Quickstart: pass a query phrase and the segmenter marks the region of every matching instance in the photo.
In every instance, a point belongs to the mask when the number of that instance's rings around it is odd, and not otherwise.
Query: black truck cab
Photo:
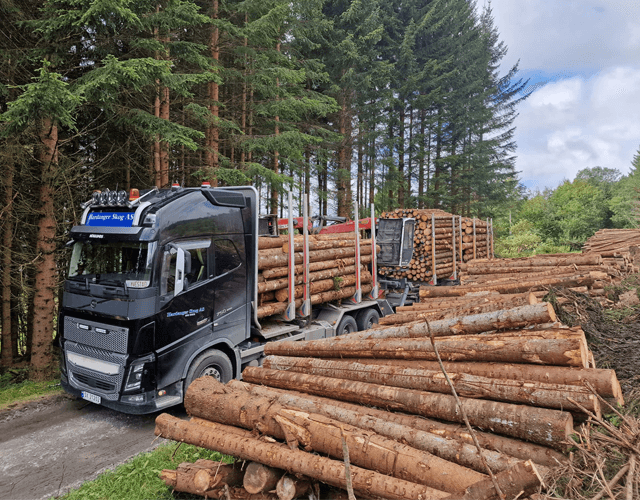
[[[67,392],[102,405],[130,413],[148,413],[181,402],[190,376],[204,372],[226,381],[237,376],[241,369],[240,349],[244,343],[249,346],[256,275],[257,243],[256,190],[250,187],[224,189],[175,187],[169,190],[151,190],[131,201],[125,192],[97,192],[85,208],[82,223],[71,230],[72,248],[68,277],[65,283],[59,323],[62,352],[62,385]]]

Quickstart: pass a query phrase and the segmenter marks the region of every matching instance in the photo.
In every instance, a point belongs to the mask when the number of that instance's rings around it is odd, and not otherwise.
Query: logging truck
[[[413,241],[411,221],[392,221],[384,232],[386,240],[376,243],[375,230],[369,240],[360,241],[358,230],[353,231],[351,249],[337,248],[332,255],[351,255],[355,276],[342,276],[347,259],[339,258],[339,270],[329,270],[330,280],[350,279],[350,285],[337,290],[318,289],[321,282],[309,275],[310,261],[322,259],[322,251],[310,251],[308,231],[294,238],[292,214],[289,236],[279,236],[271,219],[258,216],[258,192],[252,187],[212,188],[206,183],[197,188],[185,188],[175,185],[169,189],[96,192],[84,205],[80,224],[70,229],[70,258],[58,321],[62,388],[72,395],[126,413],[147,414],[182,402],[188,385],[199,376],[210,375],[224,382],[240,377],[244,367],[260,365],[266,343],[282,340],[318,339],[366,329],[393,310],[382,296],[375,269],[378,256],[385,265],[397,265],[411,256],[402,245]],[[285,283],[276,285],[285,289],[284,303],[268,298],[274,291],[259,293],[265,286],[258,269],[273,264],[287,267]],[[282,239],[289,250],[258,253],[261,240]],[[287,256],[287,263],[278,265],[279,253]]]

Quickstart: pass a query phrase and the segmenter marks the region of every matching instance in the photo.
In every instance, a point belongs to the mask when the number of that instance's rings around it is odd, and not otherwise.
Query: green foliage
[[[617,183],[612,186],[611,192],[611,196],[608,201],[608,207],[611,212],[611,218],[612,226],[616,228],[637,228],[639,224],[640,190],[640,174],[633,170],[630,174],[621,178]]]
[[[8,103],[8,110],[0,115],[0,120],[6,124],[2,131],[3,135],[17,134],[33,123],[42,120],[49,119],[63,127],[74,130],[76,128],[75,111],[83,100],[82,96],[72,92],[68,83],[64,81],[61,74],[51,71],[49,62],[44,61],[38,76],[34,78],[34,82],[20,87],[21,93],[17,100]]]
[[[542,241],[539,235],[534,232],[534,224],[526,218],[512,226],[510,235],[496,240],[495,245],[495,253],[503,258],[530,255],[538,246]]]
[[[561,237],[566,241],[574,241],[583,242],[604,226],[606,215],[606,206],[604,194],[599,188],[584,180],[577,179],[572,182],[566,181],[556,189],[548,199],[561,232]]]
[[[113,499],[144,500],[152,498],[158,500],[164,499],[169,500],[175,498],[170,487],[166,485],[159,476],[163,469],[176,469],[181,462],[194,462],[199,459],[205,459],[230,463],[233,459],[215,452],[191,445],[171,443],[157,447],[154,451],[138,455],[126,463],[119,466],[114,470],[108,470],[92,481],[86,482],[79,488],[57,498],[65,500]],[[180,496],[183,498],[203,498],[189,495]]]

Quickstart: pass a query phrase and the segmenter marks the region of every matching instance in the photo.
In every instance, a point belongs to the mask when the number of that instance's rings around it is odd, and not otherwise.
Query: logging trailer
[[[187,386],[199,376],[210,375],[224,382],[240,377],[244,367],[260,365],[266,343],[282,340],[318,339],[366,329],[393,310],[380,290],[389,283],[377,283],[376,260],[387,266],[411,260],[413,225],[411,220],[379,221],[380,252],[376,252],[376,231],[372,231],[372,293],[363,294],[359,279],[361,266],[357,265],[355,295],[339,302],[311,305],[308,273],[304,273],[302,306],[296,305],[294,259],[289,257],[288,289],[289,299],[285,312],[268,318],[258,318],[258,249],[260,237],[278,237],[277,219],[259,217],[257,210],[258,192],[251,186],[212,188],[206,183],[197,188],[184,188],[174,184],[170,189],[95,192],[85,204],[80,224],[70,230],[71,255],[58,321],[62,386],[69,394],[125,413],[144,414],[182,403]],[[293,216],[289,215],[289,256],[294,255]],[[305,262],[308,268],[308,231],[302,228]],[[354,230],[356,264],[360,262],[359,230]]]

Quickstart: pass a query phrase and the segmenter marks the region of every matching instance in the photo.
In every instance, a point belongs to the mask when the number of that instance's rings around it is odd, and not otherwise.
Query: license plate
[[[81,391],[81,397],[84,399],[94,403],[99,404],[101,403],[101,397],[85,391]]]

